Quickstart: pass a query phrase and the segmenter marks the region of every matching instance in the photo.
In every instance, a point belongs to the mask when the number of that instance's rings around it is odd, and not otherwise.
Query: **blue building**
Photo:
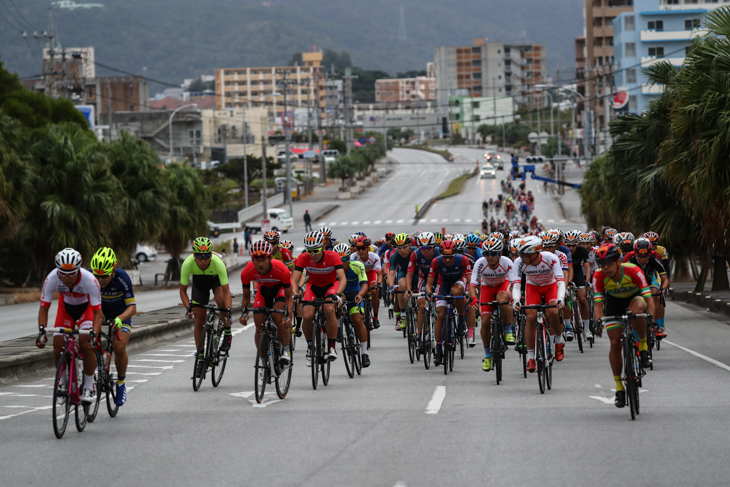
[[[707,30],[700,28],[700,19],[704,13],[730,2],[730,0],[635,0],[634,12],[626,12],[619,15],[613,21],[614,39],[615,84],[618,90],[625,90],[628,94],[628,104],[616,112],[627,111],[635,113],[641,113],[648,108],[651,101],[656,100],[663,90],[662,85],[651,85],[642,70],[654,63],[666,59],[676,66],[682,65],[692,39],[705,34]]]

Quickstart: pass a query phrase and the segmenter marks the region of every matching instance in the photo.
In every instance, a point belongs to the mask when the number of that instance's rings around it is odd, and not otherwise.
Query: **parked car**
[[[285,210],[280,208],[270,208],[268,211],[271,230],[287,233],[289,229],[293,227],[293,219],[289,213]],[[247,228],[253,233],[261,232],[261,220],[257,220],[246,223],[245,226]]]
[[[134,256],[137,261],[141,262],[156,261],[157,257],[157,251],[153,247],[142,244],[138,244],[136,248]]]

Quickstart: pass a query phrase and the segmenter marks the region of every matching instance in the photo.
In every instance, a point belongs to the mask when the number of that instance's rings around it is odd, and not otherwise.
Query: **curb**
[[[317,221],[321,219],[333,211],[340,207],[340,205],[338,204],[335,204],[331,205],[313,219],[313,221]]]
[[[730,301],[717,298],[704,292],[684,291],[677,291],[670,287],[668,290],[668,296],[674,301],[681,301],[691,305],[703,308],[707,311],[725,315],[725,316],[730,317]]]
[[[43,349],[37,349],[34,344],[36,334],[5,342],[0,346],[25,348],[29,351],[19,354],[0,358],[0,385],[53,373],[55,367],[52,362],[53,348],[50,338],[48,345]],[[145,325],[139,328],[134,328],[127,347],[128,352],[151,348],[160,343],[184,337],[190,337],[194,328],[194,320],[182,318]],[[242,309],[240,304],[232,306],[232,312],[237,312]]]
[[[430,199],[426,201],[423,206],[414,217],[415,220],[419,220],[425,217],[428,212],[430,208],[435,202],[443,200],[450,197],[455,196],[463,192],[467,182],[478,173],[478,169],[474,169],[470,175],[463,181],[459,191],[451,195],[442,197],[443,196],[438,196]]]

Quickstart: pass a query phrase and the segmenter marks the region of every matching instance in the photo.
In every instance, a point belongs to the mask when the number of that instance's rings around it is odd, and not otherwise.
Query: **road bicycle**
[[[409,358],[412,365],[419,358],[418,347],[418,336],[417,327],[418,311],[419,313],[417,299],[425,295],[424,293],[413,293],[407,302],[405,311],[406,315],[406,323],[407,323],[405,331],[408,343]]]
[[[603,323],[614,321],[620,322],[623,326],[621,339],[622,343],[623,366],[622,369],[623,373],[622,378],[632,421],[640,412],[640,407],[639,390],[642,385],[642,379],[646,373],[640,361],[637,357],[637,341],[633,330],[631,326],[631,320],[639,318],[644,318],[651,319],[651,314],[647,313],[634,314],[628,310],[626,314],[618,316],[604,316],[599,320]]]
[[[119,407],[116,403],[116,387],[117,375],[116,371],[112,371],[112,365],[114,362],[113,340],[119,340],[119,332],[116,324],[112,321],[105,321],[102,326],[107,329],[106,333],[102,330],[100,334],[102,344],[99,350],[95,350],[97,365],[94,378],[96,391],[95,401],[89,411],[88,421],[93,422],[96,418],[102,394],[105,395],[107,408],[109,414],[111,418],[116,417]]]
[[[350,378],[353,378],[355,374],[361,375],[362,366],[361,357],[361,344],[356,334],[354,325],[349,312],[349,308],[360,306],[354,301],[347,301],[343,306],[343,316],[340,325],[341,349],[347,373]]]
[[[315,299],[310,301],[298,300],[303,305],[311,305],[315,307],[315,312],[312,324],[311,345],[307,353],[311,358],[311,364],[312,386],[316,390],[318,386],[320,372],[321,372],[323,385],[327,386],[329,384],[330,372],[330,361],[328,355],[329,351],[327,330],[326,325],[326,319],[322,307],[326,303],[332,303],[332,300]]]
[[[508,302],[502,303],[495,301],[480,304],[483,305],[492,306],[494,310],[491,317],[490,326],[491,332],[490,349],[492,356],[492,366],[495,371],[497,386],[502,380],[502,362],[505,357],[505,353],[508,349],[505,340],[504,322],[501,318],[501,306],[508,304]]]
[[[441,295],[433,295],[433,299],[444,300],[447,302],[446,311],[444,315],[444,321],[442,329],[441,341],[442,345],[442,364],[444,368],[444,375],[447,375],[449,371],[453,371],[453,367],[455,354],[457,337],[458,315],[457,309],[454,305],[454,300],[466,298],[463,296]]]
[[[255,396],[257,403],[261,403],[264,397],[266,385],[274,381],[278,397],[284,400],[289,389],[293,368],[293,353],[288,364],[283,366],[280,362],[283,351],[283,346],[278,337],[278,331],[273,319],[273,313],[286,315],[286,310],[272,309],[265,307],[255,307],[253,313],[263,313],[265,317],[258,340],[258,351],[254,369],[255,373],[254,381],[255,385]]]
[[[208,310],[206,321],[195,358],[194,371],[192,379],[194,391],[198,391],[208,371],[211,371],[212,384],[215,388],[220,384],[230,352],[220,350],[222,339],[227,318],[223,318],[219,313],[224,312],[231,316],[230,308],[223,309],[213,305],[206,305],[191,303],[187,313],[191,313],[193,308],[202,308]]]
[[[373,328],[373,312],[372,308],[371,297],[369,293],[363,298],[363,318],[364,322],[367,332],[367,342],[366,347],[369,351],[371,344],[371,332]]]
[[[574,334],[574,338],[577,342],[581,353],[584,353],[583,341],[584,333],[582,321],[582,316],[580,312],[580,304],[577,298],[577,291],[581,289],[585,289],[586,286],[576,286],[572,283],[569,284],[569,305],[571,309],[571,321]]]
[[[431,359],[436,347],[434,330],[435,318],[435,311],[430,301],[426,300],[424,310],[423,328],[419,338],[419,343],[421,343],[423,347],[423,351],[422,355],[424,364],[426,370],[430,369]]]
[[[84,430],[88,421],[89,405],[81,403],[81,394],[84,376],[82,358],[79,352],[79,348],[74,337],[76,335],[88,335],[93,343],[94,335],[93,330],[83,330],[55,327],[52,331],[63,336],[65,343],[57,364],[54,379],[52,403],[52,413],[54,434],[59,439],[63,438],[67,425],[72,405],[74,408],[76,428],[80,433]]]
[[[517,317],[515,329],[516,336],[515,337],[515,350],[521,358],[524,379],[527,377],[527,351],[525,330],[526,324],[526,314],[521,310],[517,313]]]
[[[540,392],[544,395],[546,388],[550,391],[552,384],[552,366],[555,358],[551,347],[549,329],[545,314],[545,310],[551,308],[557,308],[557,305],[553,305],[537,304],[539,305],[522,306],[521,309],[533,309],[537,310],[537,315],[535,337],[535,358]]]
[[[596,337],[596,322],[594,314],[594,298],[593,289],[591,285],[586,285],[587,292],[586,297],[588,303],[589,311],[589,329],[591,332],[591,336],[587,340],[591,349],[593,347]]]

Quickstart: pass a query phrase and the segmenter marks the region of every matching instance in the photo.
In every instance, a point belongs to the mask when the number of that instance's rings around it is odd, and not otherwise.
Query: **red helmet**
[[[354,245],[357,247],[369,247],[370,245],[370,241],[367,237],[363,236],[360,236],[355,240]]]
[[[441,249],[440,251],[441,255],[446,256],[455,255],[456,253],[456,244],[454,241],[450,240],[446,240],[441,243]]]
[[[253,243],[249,248],[249,253],[252,258],[258,258],[267,257],[271,255],[273,251],[272,245],[264,240],[260,240]]]
[[[660,237],[659,236],[656,232],[648,231],[643,234],[642,237],[648,239],[654,246],[657,243]]]
[[[617,260],[619,257],[619,250],[617,246],[613,243],[609,243],[600,246],[596,251],[595,255],[597,261],[608,260]]]
[[[396,235],[392,232],[387,232],[385,235],[385,239],[388,240],[390,240],[394,238],[395,236]]]

